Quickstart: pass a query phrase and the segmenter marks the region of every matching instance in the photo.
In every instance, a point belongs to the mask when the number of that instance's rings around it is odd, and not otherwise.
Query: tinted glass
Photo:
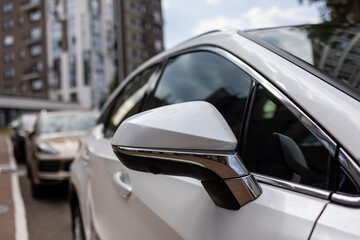
[[[358,60],[360,56],[360,38],[358,37],[360,32],[360,25],[315,25],[311,26],[286,27],[265,30],[249,31],[248,33],[256,36],[269,43],[290,53],[335,77],[340,81],[347,83],[348,87],[355,89],[360,93],[360,75],[358,70],[360,69],[360,61]]]
[[[330,160],[330,156],[327,150],[303,124],[274,97],[266,90],[260,87],[257,93],[254,107],[251,118],[245,157],[245,164],[248,170],[282,179],[326,189],[329,185],[328,176]]]
[[[220,111],[231,127],[235,134],[239,134],[242,117],[252,82],[251,77],[235,65],[221,56],[208,52],[196,52],[182,55],[172,60],[166,67],[155,92],[151,107],[152,108],[183,102],[200,100],[209,102],[215,106]]]
[[[136,76],[131,80],[129,82],[120,93],[114,101],[115,101],[113,105],[111,115],[108,123],[105,129],[105,137],[112,137],[120,123],[127,118],[139,112],[140,112],[143,102],[146,90],[148,85],[147,83],[151,75],[154,71],[155,67],[144,71]]]
[[[90,113],[88,114],[68,114],[60,115],[56,114],[56,115],[51,114],[49,115],[41,116],[38,127],[40,134],[55,133],[70,132],[79,131],[83,131],[87,130],[93,126],[94,126],[96,119],[96,114]]]

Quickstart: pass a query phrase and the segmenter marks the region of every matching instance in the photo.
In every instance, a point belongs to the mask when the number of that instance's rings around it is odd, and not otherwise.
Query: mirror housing
[[[257,198],[261,193],[261,189],[254,177],[248,172],[235,150],[237,143],[236,138],[225,120],[215,107],[208,103],[199,101],[171,105],[147,111],[133,116],[125,120],[118,128],[112,140],[113,149],[116,155],[123,164],[129,168],[138,171],[170,175],[191,177],[200,180],[202,184],[216,205],[227,209],[236,210],[247,203]]]

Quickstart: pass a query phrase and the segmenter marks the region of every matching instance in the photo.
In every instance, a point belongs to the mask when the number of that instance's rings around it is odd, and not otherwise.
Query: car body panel
[[[360,222],[360,209],[352,208],[331,203],[326,206],[326,207],[323,213],[317,222],[316,226],[310,239],[346,239],[360,239],[360,229],[357,224]]]
[[[126,239],[133,238],[162,239],[176,238],[193,239],[233,239],[240,237],[248,239],[259,239],[271,236],[277,239],[304,239],[309,237],[314,224],[326,205],[329,201],[320,199],[268,185],[262,183],[263,193],[259,198],[237,211],[226,210],[216,206],[212,201],[199,181],[190,178],[156,175],[129,170],[119,161],[111,150],[110,139],[102,138],[98,139],[92,134],[85,136],[89,155],[88,165],[89,169],[86,174],[89,174],[89,186],[86,202],[89,208],[82,211],[91,213],[91,220],[85,215],[83,219],[91,222],[83,223],[88,227],[93,227],[101,239],[113,239],[122,236]],[[130,197],[124,198],[121,186],[117,185],[113,177],[116,173],[123,170],[129,174],[132,191]],[[82,182],[83,187],[86,180],[78,177],[87,178],[82,170],[80,175],[73,177],[71,181]],[[73,168],[80,163],[84,159],[78,158],[75,162]],[[247,229],[259,229],[263,231],[247,231]],[[80,190],[77,194],[85,194]],[[85,232],[92,232],[88,228]]]
[[[91,170],[88,171],[89,177],[87,200],[90,204],[86,206],[90,209],[82,210],[91,214],[91,221],[84,225],[93,227],[101,239],[115,239],[120,237],[138,239],[146,237],[148,239],[181,239],[178,234],[156,215],[133,193],[129,199],[123,197],[123,190],[114,179],[114,175],[125,168],[118,160],[111,150],[111,145],[109,139],[96,139],[91,136],[87,139],[89,159],[88,163]],[[88,216],[83,218],[89,220]],[[118,218],[118,222],[113,220]],[[90,230],[85,231],[89,234]]]

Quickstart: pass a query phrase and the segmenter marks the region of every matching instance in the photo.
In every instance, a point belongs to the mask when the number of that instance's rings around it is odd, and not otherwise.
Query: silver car
[[[214,31],[194,38],[147,61],[126,78],[105,104],[94,128],[83,138],[80,153],[71,166],[70,192],[74,238],[81,239],[360,239],[360,201],[360,92],[360,34],[358,25],[309,25],[266,29],[243,32],[236,30]]]

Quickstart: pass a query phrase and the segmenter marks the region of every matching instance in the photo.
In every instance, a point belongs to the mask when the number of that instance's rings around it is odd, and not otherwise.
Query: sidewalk
[[[8,240],[15,239],[15,215],[14,206],[11,177],[11,173],[7,173],[2,171],[0,173],[0,239]],[[7,134],[0,134],[0,169],[4,169],[10,166],[10,161],[8,141],[5,139],[9,139]]]
[[[12,144],[8,134],[1,133],[0,136],[0,240],[28,240],[28,235],[26,215],[23,198],[20,189],[18,172],[17,171],[17,165],[14,159],[12,151]]]

